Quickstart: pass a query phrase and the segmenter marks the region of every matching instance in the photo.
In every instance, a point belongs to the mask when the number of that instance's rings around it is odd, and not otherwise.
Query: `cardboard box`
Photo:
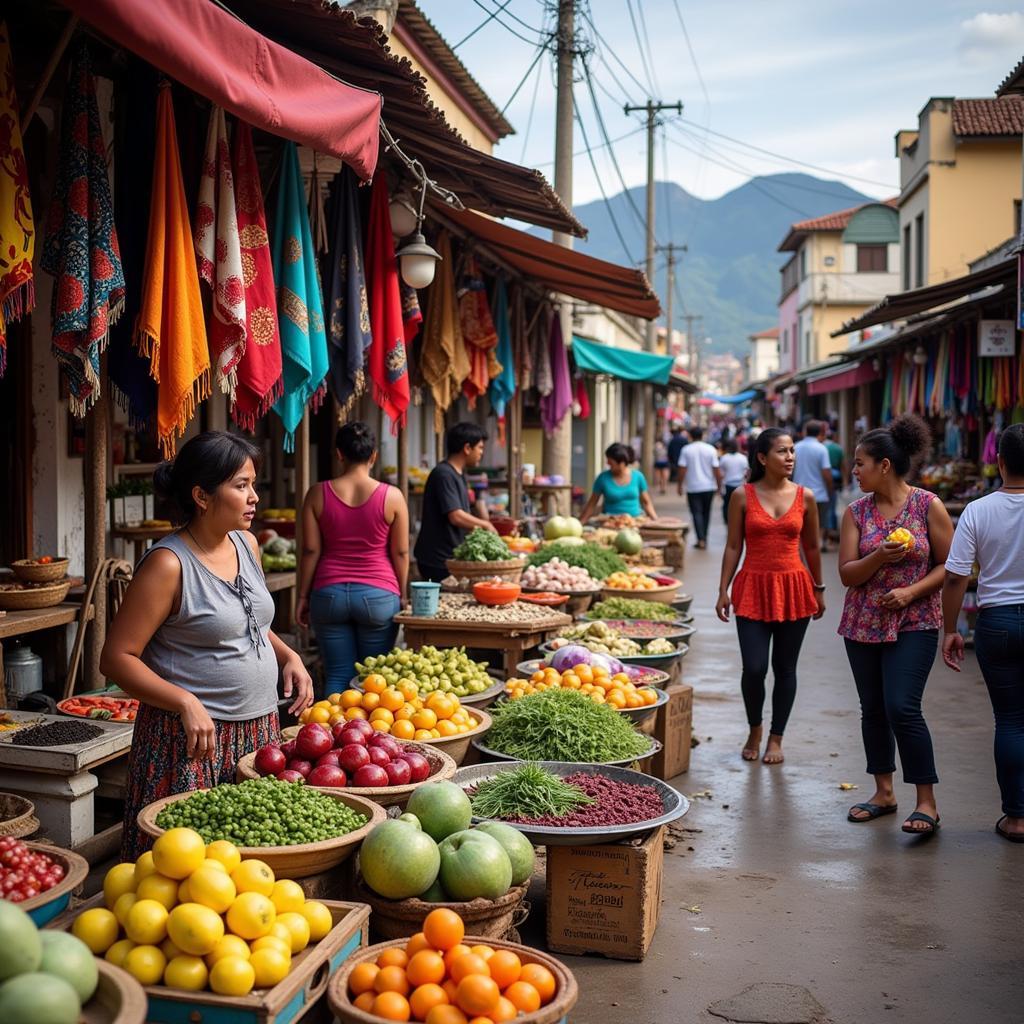
[[[547,947],[553,951],[579,955],[593,953],[624,960],[643,960],[653,940],[660,912],[663,869],[663,831],[662,827],[649,831],[634,841],[584,847],[552,846],[547,848],[546,893]]]
[[[656,714],[653,736],[662,743],[662,749],[652,758],[652,775],[666,781],[688,771],[691,751],[693,687],[671,684],[665,689],[670,699]]]

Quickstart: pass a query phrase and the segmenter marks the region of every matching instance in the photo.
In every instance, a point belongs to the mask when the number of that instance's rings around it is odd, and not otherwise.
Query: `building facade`
[[[747,382],[765,381],[776,374],[780,367],[780,330],[776,327],[750,335],[749,340],[752,348],[746,358],[746,367],[745,378]]]

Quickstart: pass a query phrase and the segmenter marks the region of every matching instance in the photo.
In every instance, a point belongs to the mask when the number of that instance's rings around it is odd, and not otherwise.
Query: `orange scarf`
[[[174,457],[177,437],[182,436],[199,403],[210,394],[210,359],[191,230],[183,182],[170,87],[164,83],[158,95],[156,151],[141,308],[135,328],[135,341],[141,352],[151,359],[150,373],[158,385],[157,434],[164,458]]]

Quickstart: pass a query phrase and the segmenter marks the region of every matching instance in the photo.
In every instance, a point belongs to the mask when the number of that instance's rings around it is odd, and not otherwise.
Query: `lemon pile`
[[[292,956],[325,937],[334,925],[331,911],[322,903],[307,900],[301,886],[290,880],[277,880],[266,862],[242,859],[237,848],[223,839],[206,845],[197,832],[186,828],[173,828],[157,839],[153,848],[134,863],[120,863],[109,870],[102,886],[106,906],[86,910],[75,919],[71,931],[94,952],[132,975],[141,983],[194,991],[209,989],[220,995],[237,997],[281,983],[290,971]]]

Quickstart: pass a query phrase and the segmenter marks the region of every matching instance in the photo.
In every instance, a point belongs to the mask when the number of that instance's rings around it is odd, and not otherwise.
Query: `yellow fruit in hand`
[[[123,967],[124,961],[130,951],[135,948],[136,944],[128,939],[123,939],[114,943],[106,952],[104,959],[115,966],[119,967]]]
[[[152,851],[147,851],[138,858],[135,864],[135,870],[134,875],[136,886],[146,877],[156,872],[156,868]]]
[[[301,886],[292,880],[283,879],[276,882],[270,895],[272,901],[278,914],[290,912],[300,912],[305,903],[305,894]]]
[[[268,897],[256,892],[242,892],[227,911],[227,925],[231,932],[247,940],[257,939],[269,933],[275,922],[276,912],[273,904]]]
[[[330,910],[322,903],[315,901],[307,901],[300,911],[310,925],[310,941],[317,942],[324,938],[333,927],[333,920]]]
[[[105,902],[108,909],[113,910],[118,898],[125,893],[133,893],[136,887],[134,863],[121,863],[116,865],[108,871],[104,879],[103,888]]]
[[[235,997],[245,996],[251,991],[255,983],[255,972],[249,960],[238,957],[225,957],[217,962],[210,972],[209,981],[210,988],[217,994]]]
[[[160,874],[180,881],[191,875],[206,858],[206,844],[198,833],[188,828],[179,827],[168,830],[155,841],[152,852],[154,865]]]
[[[906,528],[900,527],[893,530],[886,538],[886,542],[902,544],[906,551],[911,550],[915,544],[915,539],[912,533]]]
[[[112,909],[115,917],[122,928],[125,927],[127,915],[131,908],[137,901],[137,896],[133,893],[124,893],[118,899]]]
[[[209,972],[207,966],[200,957],[183,955],[170,960],[165,969],[163,981],[166,986],[189,991],[200,991],[206,988]]]
[[[273,891],[275,883],[275,876],[269,866],[263,861],[254,859],[244,861],[232,872],[231,877],[239,894],[253,892],[269,897]]]
[[[110,910],[99,908],[93,908],[82,913],[76,918],[72,927],[72,934],[86,944],[95,956],[103,956],[119,938],[119,922]]]
[[[169,911],[179,902],[179,882],[159,873],[155,873],[146,877],[138,884],[135,893],[138,900],[154,900],[160,903]]]
[[[235,935],[226,934],[219,941],[211,952],[206,955],[205,961],[210,970],[218,960],[230,956],[248,959],[250,955],[250,949],[245,940]]]
[[[151,899],[137,900],[128,913],[125,924],[125,930],[128,938],[140,945],[157,945],[167,937],[167,929],[168,911],[163,904]]]
[[[271,948],[263,948],[253,953],[249,962],[253,969],[255,978],[254,982],[255,988],[268,988],[278,984],[286,977],[290,969],[291,963],[290,958],[286,956],[279,950]]]
[[[309,945],[311,932],[309,924],[306,919],[301,913],[290,912],[277,915],[276,923],[285,926],[291,934],[291,951],[293,955],[299,953]]]
[[[224,923],[217,912],[206,906],[196,903],[187,903],[176,907],[169,916],[167,923],[167,931],[170,938],[184,953],[194,956],[203,956],[213,951],[218,943],[224,936]]]
[[[226,912],[237,896],[236,886],[224,867],[214,868],[212,862],[206,862],[187,879],[189,893],[193,902],[209,908],[219,914]]]
[[[218,840],[209,844],[206,848],[206,858],[224,865],[230,874],[241,864],[241,856],[237,847],[228,841],[224,840]]]
[[[124,969],[143,985],[158,985],[162,979],[166,965],[166,958],[160,949],[154,945],[145,944],[137,946],[128,953],[122,965]]]

